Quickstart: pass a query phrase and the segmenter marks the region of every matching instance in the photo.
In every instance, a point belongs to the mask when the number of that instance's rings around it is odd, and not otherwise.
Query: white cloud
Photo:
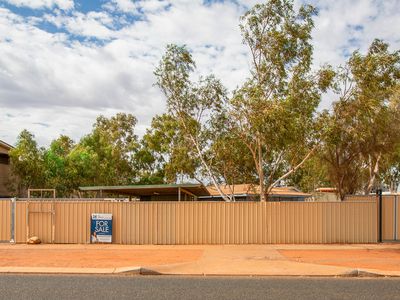
[[[240,16],[251,3],[247,1],[230,2],[226,1],[204,5],[202,0],[185,0],[163,1],[152,0],[132,1],[113,0],[107,3],[103,10],[86,12],[78,11],[79,5],[67,12],[56,9],[34,18],[21,17],[7,9],[0,8],[0,138],[12,143],[21,129],[27,128],[35,133],[41,143],[47,144],[61,133],[68,134],[76,140],[88,132],[97,115],[102,113],[109,115],[118,111],[133,113],[139,119],[138,134],[143,133],[154,115],[163,112],[165,108],[165,99],[154,85],[155,79],[153,73],[167,43],[185,44],[190,48],[197,63],[199,74],[205,75],[212,72],[231,90],[242,83],[249,73],[249,60],[247,48],[243,45],[238,24]],[[314,54],[316,67],[326,62],[336,65],[345,62],[345,53],[349,53],[358,48],[365,50],[375,37],[382,38],[390,42],[393,49],[400,48],[400,37],[397,31],[400,26],[400,3],[395,0],[389,0],[380,2],[369,0],[344,1],[315,0],[315,4],[321,9],[315,20],[315,29],[313,33]],[[67,5],[59,4],[73,1],[38,1],[42,6],[66,9]],[[42,21],[55,26],[59,32],[47,30]],[[323,106],[329,105],[331,98],[325,97]],[[8,1],[31,3],[35,1],[9,0]]]
[[[28,7],[33,9],[50,8],[57,7],[63,10],[68,10],[73,8],[74,6],[74,1],[72,0],[5,0],[5,2],[7,2],[13,5],[17,6],[21,6]]]
[[[376,38],[382,39],[390,43],[391,49],[400,49],[400,35],[398,29],[400,26],[400,2],[396,0],[375,1],[371,0],[358,0],[350,1],[340,0],[336,1],[318,0],[314,3],[319,9],[319,13],[315,20],[315,28],[313,34],[313,38],[315,65],[319,66],[325,63],[336,65],[343,64],[351,53],[358,49],[365,52],[372,41]],[[328,108],[335,96],[331,94],[323,98],[321,107]]]
[[[119,10],[123,12],[130,13],[137,13],[137,7],[134,2],[135,1],[127,0],[111,0],[110,2],[106,4],[106,8],[107,7],[111,9],[115,9]]]
[[[7,141],[14,141],[17,134],[24,129],[27,129],[35,134],[36,139],[40,145],[47,145],[51,139],[57,138],[61,134],[69,136],[78,141],[78,137],[89,133],[96,118],[100,114],[109,117],[117,113],[119,110],[109,109],[105,109],[96,111],[91,109],[79,108],[69,108],[67,111],[62,107],[20,109],[21,108],[5,108],[0,106],[3,113],[0,116],[0,123],[2,127],[2,132],[1,139]]]
[[[60,28],[64,28],[70,33],[77,35],[88,37],[93,37],[102,39],[106,39],[112,37],[114,33],[110,28],[113,24],[113,19],[108,13],[104,12],[90,12],[86,14],[79,12],[75,12],[71,15],[66,15],[59,12],[56,14],[47,14],[43,16],[43,19],[51,23]]]

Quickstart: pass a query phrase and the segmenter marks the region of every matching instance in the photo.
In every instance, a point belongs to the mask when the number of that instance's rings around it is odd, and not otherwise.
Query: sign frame
[[[93,213],[91,214],[90,225],[90,243],[112,243],[112,214],[110,213]]]

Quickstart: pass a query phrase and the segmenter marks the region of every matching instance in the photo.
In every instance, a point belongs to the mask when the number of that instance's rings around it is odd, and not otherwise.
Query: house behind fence
[[[7,184],[10,178],[10,161],[9,152],[13,147],[10,145],[0,140],[0,198],[5,197],[10,197],[10,192],[7,186]]]

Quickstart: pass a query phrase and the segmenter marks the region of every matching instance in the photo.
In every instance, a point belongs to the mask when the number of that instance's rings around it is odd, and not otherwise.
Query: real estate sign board
[[[91,243],[111,243],[112,241],[112,214],[106,213],[94,213],[92,214],[91,215]]]

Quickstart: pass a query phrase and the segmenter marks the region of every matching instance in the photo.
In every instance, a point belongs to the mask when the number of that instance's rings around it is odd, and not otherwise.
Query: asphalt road
[[[86,276],[80,275],[76,276],[64,275],[0,275],[0,299],[55,299],[59,300],[66,299],[188,299],[192,300],[199,299],[238,299],[242,300],[253,299],[385,299],[400,299],[400,279],[382,278],[378,279],[362,278],[288,278],[248,277],[193,277],[141,276]]]

